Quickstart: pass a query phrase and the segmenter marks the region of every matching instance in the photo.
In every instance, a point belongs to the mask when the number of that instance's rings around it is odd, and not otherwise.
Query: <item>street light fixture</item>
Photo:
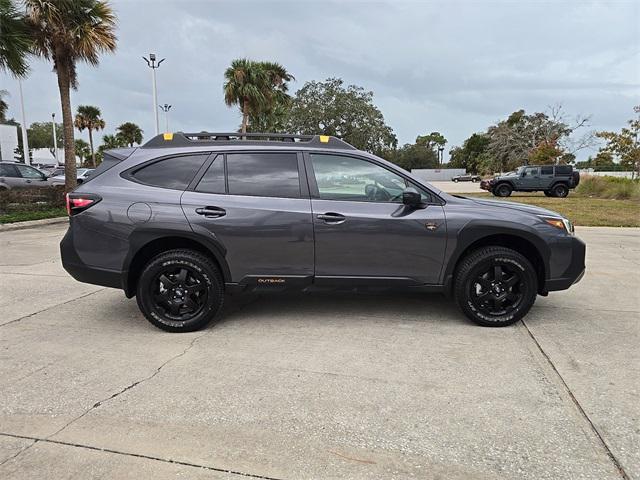
[[[165,114],[165,121],[166,125],[165,132],[169,133],[169,111],[171,108],[173,106],[165,103],[164,105],[159,105],[159,107]]]
[[[159,119],[158,112],[156,107],[157,103],[157,95],[156,74],[156,70],[165,59],[164,58],[160,60],[156,63],[156,55],[150,52],[148,60],[145,56],[142,57],[152,71],[152,82],[153,104],[153,108],[155,124],[155,134],[158,135],[159,133]]]

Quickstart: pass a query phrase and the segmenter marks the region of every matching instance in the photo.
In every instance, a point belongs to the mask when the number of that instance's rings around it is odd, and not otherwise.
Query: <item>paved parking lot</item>
[[[77,283],[65,274],[59,263],[57,245],[65,229],[64,224],[0,233],[0,478],[221,478],[316,479],[322,478],[519,479],[598,479],[640,478],[639,409],[640,234],[634,229],[582,228],[577,231],[588,243],[588,274],[575,288],[540,299],[524,323],[500,330],[475,327],[439,295],[311,295],[231,298],[220,321],[203,332],[170,335],[152,327],[119,291]]]

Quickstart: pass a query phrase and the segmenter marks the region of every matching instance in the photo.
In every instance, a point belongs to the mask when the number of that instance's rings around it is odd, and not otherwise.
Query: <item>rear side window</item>
[[[251,153],[227,154],[227,171],[229,194],[236,195],[244,195],[293,198],[300,197],[300,184],[298,168],[298,162],[296,153],[286,153]]]
[[[553,175],[553,166],[542,166],[541,169],[541,174],[544,175]]]
[[[19,177],[19,175],[17,169],[12,165],[0,164],[0,176],[5,177]]]
[[[223,155],[218,155],[209,167],[207,171],[198,184],[196,188],[196,191],[207,193],[217,193],[221,194],[226,192],[225,182],[224,159]]]
[[[135,171],[132,175],[133,179],[141,183],[152,186],[173,189],[184,190],[189,184],[208,156],[208,154],[201,154],[197,155],[192,155],[173,157],[164,159],[145,166],[140,169]]]

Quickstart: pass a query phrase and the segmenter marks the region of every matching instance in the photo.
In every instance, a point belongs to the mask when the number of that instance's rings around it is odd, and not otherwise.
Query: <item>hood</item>
[[[480,205],[515,210],[535,215],[540,215],[563,218],[563,216],[556,212],[550,210],[535,206],[513,202],[507,201],[477,199],[465,197],[470,201]]]

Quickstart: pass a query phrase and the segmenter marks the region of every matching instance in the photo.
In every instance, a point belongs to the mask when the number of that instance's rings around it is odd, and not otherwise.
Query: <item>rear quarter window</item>
[[[209,154],[197,154],[195,155],[186,155],[166,158],[146,165],[132,172],[130,176],[133,180],[146,185],[165,188],[183,190],[187,187],[207,158]]]
[[[555,174],[558,175],[568,175],[572,173],[572,166],[570,165],[559,165],[555,166]]]

